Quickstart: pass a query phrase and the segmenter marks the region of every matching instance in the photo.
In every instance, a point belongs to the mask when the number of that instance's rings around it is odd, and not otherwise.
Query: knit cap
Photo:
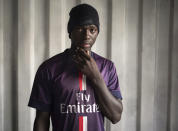
[[[98,30],[99,33],[99,17],[98,13],[96,9],[90,5],[86,4],[81,4],[79,5],[78,5],[72,8],[69,14],[70,18],[69,19],[67,30],[68,28],[68,33],[70,34],[75,27],[78,26],[86,25],[90,25],[92,24],[97,26]]]

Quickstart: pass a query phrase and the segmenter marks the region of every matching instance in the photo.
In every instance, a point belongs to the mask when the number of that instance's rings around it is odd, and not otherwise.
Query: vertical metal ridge
[[[168,62],[169,60],[168,65],[168,80],[169,78],[168,83],[168,97],[167,112],[167,131],[170,131],[171,129],[171,106],[172,94],[171,96],[172,88],[172,61],[173,53],[172,55],[173,41],[174,43],[173,39],[173,35],[174,23],[174,0],[170,0],[170,10],[169,14],[170,12],[169,21],[169,51]]]
[[[46,18],[44,22],[45,24],[45,31],[44,29],[46,37],[45,38],[46,42],[45,49],[45,58],[49,58],[50,54],[49,50],[50,46],[50,15],[49,17],[50,13],[50,1],[49,0],[45,0],[45,2],[44,7],[45,5],[44,10],[46,16],[44,17]]]
[[[67,46],[67,39],[70,39],[68,37],[67,26],[68,20],[66,16],[66,14],[67,16],[69,12],[66,13],[67,9],[66,11],[66,0],[62,0],[61,3],[62,3],[61,6],[61,13],[62,11],[61,16],[61,21],[62,27],[66,27],[64,28],[66,29],[62,30],[61,39],[61,51],[65,50],[65,49]],[[67,33],[67,38],[65,34]]]
[[[158,23],[159,16],[158,3],[159,0],[155,0],[155,8],[156,6],[155,12],[156,16],[155,14],[155,21],[156,19],[155,26],[155,39],[156,37],[155,42],[155,72],[154,87],[154,104],[153,102],[154,106],[156,103],[155,96],[156,98],[157,87],[156,89],[157,85],[157,78],[158,80],[157,76],[158,78],[157,71],[157,66],[158,62],[157,64],[158,50],[158,44],[159,40],[157,36],[158,36],[158,32],[159,28]],[[155,114],[156,112],[154,107],[153,112],[153,130],[156,130],[156,122],[154,121],[155,119]]]
[[[12,106],[13,108],[11,109],[12,115],[12,124],[13,122],[12,129],[15,131],[19,131],[19,128],[18,123],[19,125],[18,116],[18,98],[19,100],[18,95],[19,95],[18,92],[18,59],[19,61],[18,54],[19,49],[18,40],[18,32],[19,34],[18,27],[18,20],[19,16],[18,7],[19,1],[17,0],[13,0],[12,3],[12,22],[12,37],[11,42],[13,49],[12,47],[11,54],[12,52],[11,60],[12,64],[11,65],[12,72],[11,73],[11,78],[12,82],[11,87],[11,92],[10,92],[12,97],[11,98]]]
[[[142,48],[143,44],[142,46],[143,40],[143,0],[139,0],[138,13],[138,45],[137,60],[137,65],[138,63],[137,70],[137,82],[138,86],[137,91],[137,116],[136,121],[137,119],[136,124],[136,130],[139,131],[141,130],[141,99],[142,101],[141,97],[142,87],[141,89],[142,83],[142,50],[143,46]]]
[[[34,77],[35,71],[34,73],[35,63],[35,51],[34,53],[35,47],[34,49],[35,39],[34,41],[35,37],[34,34],[35,28],[34,30],[35,24],[34,26],[35,22],[35,18],[34,20],[35,14],[35,0],[30,0],[30,37],[31,41],[30,48],[30,66],[31,64],[30,69],[30,89],[32,89],[32,88]],[[30,129],[29,129],[30,131],[33,130],[33,125],[35,117],[35,112],[34,110],[30,110],[30,119],[29,117],[30,121]]]
[[[113,21],[112,17],[113,13],[112,15],[113,11],[111,10],[113,10],[113,6],[112,5],[113,1],[111,0],[108,1],[107,12],[107,51],[106,49],[107,54],[107,58],[110,59],[111,59],[111,55],[112,45],[112,19]]]
[[[108,59],[112,59],[112,52],[111,54],[112,46],[112,24],[113,20],[112,22],[113,18],[112,20],[113,11],[113,7],[112,3],[113,5],[113,0],[110,0],[106,2],[108,3],[107,6],[107,48],[106,53],[107,51],[107,57]],[[106,124],[105,122],[106,126],[105,124],[106,128],[106,131],[111,131],[111,123],[107,118],[106,120]]]
[[[3,12],[4,8],[4,4],[3,0],[0,0],[0,117],[1,115],[0,120],[0,130],[4,131],[4,43],[3,34],[4,28],[3,23],[4,25],[3,20],[4,15],[3,17],[4,11]]]

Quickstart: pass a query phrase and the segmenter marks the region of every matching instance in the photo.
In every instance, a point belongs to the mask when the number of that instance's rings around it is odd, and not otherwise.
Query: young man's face
[[[82,26],[79,26],[75,27],[71,33],[70,37],[72,42],[72,48],[74,48],[78,47],[82,48],[87,51],[90,51],[91,49],[91,48],[95,42],[96,39],[98,35],[98,30],[96,26],[94,25],[86,25]]]

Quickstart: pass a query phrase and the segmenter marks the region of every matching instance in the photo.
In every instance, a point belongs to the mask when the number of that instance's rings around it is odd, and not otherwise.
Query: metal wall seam
[[[3,34],[4,30],[3,26],[4,28],[3,23],[4,12],[3,9],[4,11],[3,5],[4,5],[3,1],[5,0],[0,0],[0,130],[3,131],[4,131],[4,36]]]

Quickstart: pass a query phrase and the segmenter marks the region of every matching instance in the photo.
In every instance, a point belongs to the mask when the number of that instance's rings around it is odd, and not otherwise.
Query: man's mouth
[[[80,46],[86,48],[90,47],[90,44],[88,43],[83,43],[81,44],[80,45]]]
[[[90,41],[86,40],[85,40],[81,42],[80,45],[80,46],[84,48],[88,48],[92,46],[90,46]]]

